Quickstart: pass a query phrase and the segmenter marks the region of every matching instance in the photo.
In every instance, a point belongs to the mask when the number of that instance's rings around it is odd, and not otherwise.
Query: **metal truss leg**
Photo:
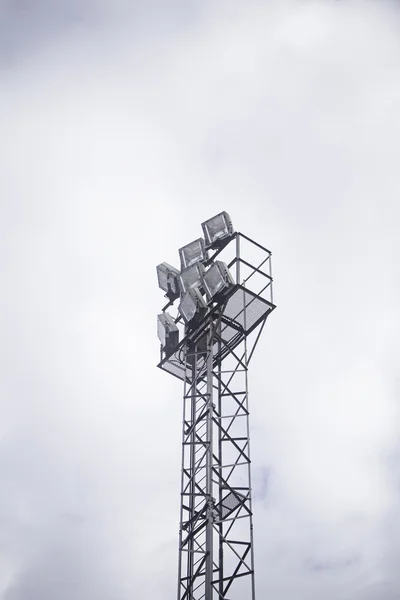
[[[233,351],[224,346],[224,342],[220,335],[220,320],[211,319],[204,338],[186,350],[187,380],[185,384],[182,441],[181,513],[179,544],[179,569],[178,600],[254,600],[254,572],[250,469],[246,339]],[[224,356],[221,360],[215,357]]]

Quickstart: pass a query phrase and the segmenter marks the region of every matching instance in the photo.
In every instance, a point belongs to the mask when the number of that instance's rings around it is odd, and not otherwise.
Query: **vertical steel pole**
[[[196,344],[194,351],[192,370],[192,382],[191,405],[191,415],[190,426],[192,427],[190,451],[190,472],[192,479],[190,485],[190,494],[189,501],[190,513],[190,518],[193,518],[195,507],[195,479],[194,475],[195,469],[195,436],[196,434],[194,425],[196,417],[196,389],[198,348]],[[194,540],[193,537],[188,541],[188,570],[187,572],[188,582],[192,581],[193,574],[194,554]],[[190,587],[188,599],[192,600],[193,596],[193,589]]]
[[[248,465],[249,499],[250,519],[250,540],[251,546],[250,550],[251,556],[251,566],[252,572],[251,576],[252,584],[251,588],[252,592],[251,600],[255,600],[255,576],[254,553],[254,543],[253,520],[252,497],[251,463],[250,461]],[[244,349],[245,355],[244,360],[246,368],[245,372],[246,410],[249,411],[249,400],[248,396],[249,392],[248,383],[248,365],[247,342],[247,338],[244,339]],[[247,412],[246,420],[247,436],[247,444],[248,442],[247,450],[249,459],[251,459],[250,436],[250,431],[249,412]]]
[[[181,594],[181,580],[182,558],[182,550],[181,552],[183,535],[182,528],[183,518],[182,495],[181,496],[180,509],[180,517],[179,538],[178,571],[178,583],[177,600],[180,600]],[[182,446],[181,469],[181,493],[183,493],[184,479],[184,461],[185,451],[183,442],[184,440],[185,420],[186,414],[186,398],[187,382],[185,377],[184,386],[183,408],[182,423]],[[186,351],[185,353],[185,364],[186,362]]]
[[[236,236],[236,283],[240,285],[240,235],[239,232]]]
[[[269,274],[271,279],[270,280],[270,300],[272,304],[273,302],[273,296],[272,277],[272,265],[271,258],[272,254],[270,252],[268,261],[269,265]]]
[[[255,578],[254,555],[254,543],[253,520],[252,497],[251,461],[250,436],[249,404],[248,371],[248,359],[247,336],[244,339],[244,353],[245,375],[245,391],[246,399],[245,404],[247,413],[246,418],[247,442],[247,451],[249,459],[248,466],[247,465],[248,473],[249,497],[250,521],[250,544],[251,566],[252,571],[251,576],[251,594],[252,592],[251,600],[255,600]],[[246,304],[245,291],[243,291],[244,317],[244,326],[247,330],[247,308]],[[245,286],[245,281],[242,285]]]
[[[213,322],[210,318],[207,345],[207,400],[208,404],[207,425],[207,432],[206,436],[207,442],[206,475],[207,518],[206,531],[206,575],[205,600],[212,600],[213,596],[213,588],[212,584],[213,576],[213,521],[214,517],[212,489],[213,448],[213,341],[214,337],[213,332]]]
[[[221,343],[221,322],[218,318],[218,354],[219,358],[218,371],[218,416],[219,420],[218,435],[218,453],[219,469],[218,504],[221,508],[223,497],[223,492],[221,483],[223,476],[222,435],[222,412],[223,408],[222,403],[222,376],[221,353],[222,344]],[[223,590],[224,584],[223,580],[224,574],[224,558],[223,537],[224,531],[222,518],[219,515],[219,523],[218,527],[219,537],[219,574],[218,572],[219,580],[219,597],[223,598]]]

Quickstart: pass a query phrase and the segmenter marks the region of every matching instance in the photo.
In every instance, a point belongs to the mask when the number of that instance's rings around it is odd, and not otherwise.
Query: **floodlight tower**
[[[201,224],[205,236],[179,249],[180,271],[165,262],[157,266],[158,284],[165,291],[168,302],[158,317],[158,335],[161,342],[161,358],[158,367],[184,381],[182,437],[182,460],[177,600],[255,600],[248,394],[248,367],[268,316],[274,309],[272,289],[271,252],[242,233],[234,232],[230,217],[225,211]],[[179,301],[174,316],[167,311],[173,309],[175,301]]]

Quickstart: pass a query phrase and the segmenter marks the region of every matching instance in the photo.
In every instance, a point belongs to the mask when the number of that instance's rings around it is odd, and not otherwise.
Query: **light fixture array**
[[[227,212],[222,212],[201,224],[205,238],[199,238],[179,249],[181,271],[165,262],[157,266],[157,273],[159,286],[166,294],[171,303],[180,298],[178,310],[188,328],[195,326],[205,315],[208,309],[208,304],[219,299],[226,290],[233,285],[234,281],[226,264],[217,260],[206,270],[205,265],[208,259],[207,254],[208,249],[218,249],[232,236],[234,232],[231,220]],[[168,353],[179,344],[179,332],[176,322],[168,312],[164,311],[158,318],[158,334],[163,350]]]

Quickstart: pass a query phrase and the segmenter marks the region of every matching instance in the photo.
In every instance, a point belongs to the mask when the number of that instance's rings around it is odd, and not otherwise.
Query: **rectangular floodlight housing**
[[[234,284],[233,278],[226,264],[221,261],[215,261],[209,269],[207,270],[202,279],[204,288],[208,298],[210,300]]]
[[[158,315],[157,320],[157,330],[158,336],[162,346],[166,351],[170,350],[172,351],[179,343],[179,330],[172,317],[169,313],[165,312]]]
[[[202,223],[202,227],[206,244],[206,248],[216,248],[220,245],[220,241],[231,236],[234,233],[232,221],[228,213],[224,211]]]
[[[181,264],[181,269],[182,271],[195,264],[206,260],[206,256],[205,243],[203,238],[200,238],[179,249],[179,253]]]
[[[165,262],[164,262],[156,267],[159,287],[166,292],[166,296],[171,300],[174,300],[179,297],[179,290],[178,277],[180,273],[179,270]]]
[[[195,286],[191,286],[184,294],[179,305],[178,310],[188,325],[191,322],[196,322],[203,317],[207,309],[207,304],[200,292],[199,288]]]
[[[184,294],[191,286],[196,285],[201,286],[201,279],[205,271],[205,266],[200,262],[189,267],[181,272],[178,279],[180,288],[181,294]]]

